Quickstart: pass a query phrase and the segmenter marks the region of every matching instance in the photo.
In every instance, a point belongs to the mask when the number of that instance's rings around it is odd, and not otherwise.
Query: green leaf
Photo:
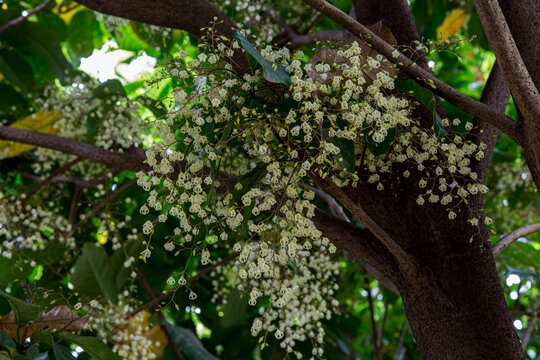
[[[27,357],[32,360],[44,360],[48,359],[48,355],[47,352],[43,353],[39,353],[39,346],[36,344],[32,344],[27,351],[26,354]]]
[[[3,94],[0,98],[0,112],[11,114],[16,114],[16,117],[19,118],[28,114],[28,103],[26,99],[16,90],[11,86],[5,83],[0,83],[0,94]]]
[[[47,266],[52,265],[58,264],[65,256],[66,251],[66,247],[58,241],[53,240],[47,243],[44,249],[36,251],[30,250],[24,251],[24,254],[39,264]]]
[[[442,119],[437,113],[434,108],[433,114],[434,118],[434,131],[436,136],[439,140],[448,134],[448,133],[444,127],[443,122],[442,124]]]
[[[375,156],[386,154],[391,150],[392,144],[395,138],[396,132],[396,128],[391,128],[387,130],[387,135],[382,143],[375,143],[371,137],[366,138],[368,148]]]
[[[53,30],[61,42],[62,41],[66,40],[68,36],[68,28],[66,24],[57,14],[50,12],[37,12],[37,16],[39,23],[44,25],[49,28]]]
[[[346,171],[350,172],[354,172],[356,165],[356,157],[354,145],[354,142],[350,140],[336,137],[333,137],[326,140],[339,148],[340,152],[335,156],[336,160],[341,167]]]
[[[132,270],[131,267],[127,268],[123,265],[126,259],[126,253],[128,257],[134,257],[136,260],[133,265],[137,264],[140,252],[143,250],[144,246],[142,241],[137,240],[133,239],[126,242],[123,247],[116,250],[112,255],[110,259],[115,275],[116,273],[115,282],[116,288],[120,289],[126,281],[127,281]]]
[[[247,173],[240,177],[239,182],[242,186],[242,189],[234,192],[233,197],[231,203],[234,204],[238,202],[244,194],[248,192],[252,187],[259,183],[262,178],[266,175],[266,169],[267,165],[261,162],[256,165],[256,167]]]
[[[1,290],[0,291],[0,295],[4,297],[8,302],[10,306],[14,313],[15,319],[19,327],[35,319],[39,314],[39,308],[35,305],[14,297],[11,295]]]
[[[4,258],[0,262],[0,288],[4,288],[16,279],[20,279],[25,278],[32,272],[32,268],[29,264],[25,263],[21,263],[18,259],[14,258],[10,259]]]
[[[104,295],[115,304],[116,301],[117,291],[115,279],[115,273],[112,264],[103,247],[98,247],[93,243],[86,243],[82,254],[75,264],[71,280],[75,288],[79,293],[90,296]]]
[[[82,348],[91,356],[96,360],[121,360],[121,357],[115,353],[104,343],[96,337],[90,336],[82,336],[69,333],[64,331],[55,334],[56,338],[74,343]]]
[[[254,46],[237,30],[235,34],[235,38],[239,41],[240,46],[250,55],[262,66],[264,74],[265,79],[271,82],[284,84],[289,85],[291,84],[291,80],[289,75],[284,66],[276,64],[265,59],[262,56]]]
[[[53,342],[52,345],[54,355],[57,360],[70,360],[75,359],[68,348],[65,347],[57,344]]]
[[[107,98],[112,96],[127,97],[126,92],[122,84],[119,80],[115,79],[110,79],[112,80],[108,80],[101,84],[93,90],[92,94],[94,98],[103,99]]]
[[[221,325],[225,328],[230,328],[236,325],[241,322],[244,314],[245,314],[248,307],[247,297],[241,298],[238,290],[234,288],[229,292],[227,298],[227,302],[225,306],[223,319],[222,317],[221,321]]]
[[[17,346],[15,341],[7,334],[3,331],[0,330],[0,344],[8,348],[10,348],[15,349]]]
[[[46,61],[53,75],[59,79],[63,84],[67,74],[65,74],[73,69],[67,61],[61,49],[60,43],[54,31],[38,23],[26,21],[19,26],[8,29],[5,33],[9,33],[11,39],[10,44],[17,48],[31,48],[35,53]]]
[[[93,29],[94,29],[95,16],[93,12],[88,10],[83,10],[76,13],[71,20],[69,27],[68,40],[70,47],[75,54],[80,57],[87,57],[91,55],[94,49],[94,38],[93,40],[94,33]]]
[[[101,111],[101,106],[99,106],[90,111],[90,112],[87,116],[86,126],[87,128],[87,142],[93,144],[97,136],[101,130],[103,126],[103,115]]]
[[[206,350],[200,341],[193,332],[188,329],[182,327],[165,324],[172,339],[176,346],[188,357],[194,360],[217,360],[219,359]]]
[[[34,76],[31,68],[27,61],[15,51],[11,50],[0,49],[0,72],[6,79],[19,88],[22,93],[27,94],[35,85]]]

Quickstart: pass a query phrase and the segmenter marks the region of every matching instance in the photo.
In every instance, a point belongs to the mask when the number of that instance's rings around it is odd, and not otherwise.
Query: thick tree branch
[[[540,94],[533,81],[522,58],[505,19],[497,0],[475,0],[474,2],[487,36],[508,84],[514,99],[524,117],[525,121],[537,121],[540,116]]]
[[[475,100],[453,88],[435,77],[430,73],[413,62],[406,56],[400,53],[394,53],[395,48],[390,45],[367,28],[343,12],[327,2],[323,0],[303,0],[305,3],[324,14],[337,23],[361,38],[368,43],[372,45],[374,49],[398,66],[422,86],[426,88],[450,102],[462,110],[472,115],[497,127],[503,131],[511,138],[519,143],[519,125],[511,118],[487,105]]]
[[[520,238],[536,232],[540,232],[540,223],[536,223],[534,224],[526,225],[511,232],[502,238],[493,246],[492,251],[494,258],[496,258],[500,255],[502,251],[508,247],[511,243]]]
[[[491,161],[491,156],[496,145],[499,129],[492,125],[477,118],[473,118],[473,123],[474,127],[469,134],[470,139],[477,144],[483,142],[488,146],[484,151],[484,156],[480,161],[474,162],[471,167],[472,171],[477,172],[478,178],[484,181],[488,171],[489,165]],[[510,95],[510,92],[501,70],[497,62],[495,62],[482,93],[481,101],[499,111],[504,112],[507,106]]]
[[[77,2],[93,10],[103,13],[153,25],[184,30],[200,38],[205,35],[204,29],[215,23],[214,31],[232,41],[236,29],[236,25],[208,1],[204,0],[83,0],[77,0]],[[235,51],[232,64],[236,69],[246,72],[250,69],[248,60],[244,52],[239,49]],[[210,42],[214,39],[204,39]]]
[[[135,150],[136,154],[123,154],[114,152],[101,148],[74,140],[61,137],[12,127],[0,126],[0,139],[24,143],[39,146],[69,154],[75,155],[82,158],[116,168],[136,172],[142,170],[148,171],[152,169],[149,166],[143,163],[145,156],[143,152]]]
[[[380,21],[390,29],[398,44],[405,46],[403,52],[424,69],[429,72],[428,62],[423,52],[411,52],[410,49],[415,41],[420,41],[419,34],[407,0],[354,0],[353,2],[357,21],[365,25],[370,25]]]

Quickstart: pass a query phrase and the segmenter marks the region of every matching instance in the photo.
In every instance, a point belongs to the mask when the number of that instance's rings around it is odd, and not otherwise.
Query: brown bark
[[[523,147],[525,156],[534,181],[539,190],[540,186],[540,94],[538,90],[540,83],[540,61],[537,57],[540,53],[540,44],[538,40],[538,29],[540,25],[540,2],[533,0],[513,1],[475,0],[475,4],[488,38],[507,81],[522,118],[522,121],[516,141]]]
[[[117,0],[113,1],[107,0],[77,0],[77,2],[95,11],[136,21],[160,26],[184,30],[200,38],[206,34],[203,28],[207,28],[214,24],[214,30],[219,34],[225,36],[228,40],[233,41],[236,25],[207,0]],[[245,71],[249,70],[249,63],[244,51],[236,50],[231,63],[236,69]],[[211,39],[205,39],[212,45]]]

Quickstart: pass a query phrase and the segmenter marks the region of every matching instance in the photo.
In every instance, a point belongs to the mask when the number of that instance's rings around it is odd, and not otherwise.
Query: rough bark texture
[[[507,23],[517,47],[531,77],[536,89],[540,89],[540,44],[538,32],[540,28],[540,2],[536,0],[522,0],[518,1],[506,0],[498,0]],[[540,192],[540,113],[537,113],[530,118],[524,118],[520,136],[520,144],[524,147],[524,152],[528,165],[537,188]]]

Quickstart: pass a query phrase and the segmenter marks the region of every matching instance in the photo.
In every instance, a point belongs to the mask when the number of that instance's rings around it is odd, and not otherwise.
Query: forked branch
[[[467,113],[472,115],[497,127],[503,131],[511,138],[515,141],[519,143],[519,124],[511,118],[487,105],[480,102],[458,91],[440,80],[427,71],[423,69],[367,28],[348,15],[326,1],[322,0],[302,0],[307,4],[327,16],[331,19],[368,43],[378,52],[385,56],[388,60],[392,62],[414,79],[420,85],[452,103],[454,105]]]

